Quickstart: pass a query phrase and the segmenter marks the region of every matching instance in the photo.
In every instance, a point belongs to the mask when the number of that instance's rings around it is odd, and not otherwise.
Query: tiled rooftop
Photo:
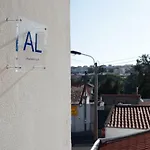
[[[81,97],[84,87],[84,85],[80,85],[78,86],[72,86],[71,89],[71,102],[74,103],[79,103]],[[92,91],[92,87],[93,89],[92,85],[88,84],[86,88],[87,92],[89,95],[90,96]]]
[[[122,137],[111,139],[105,139],[99,140],[99,143],[95,143],[99,146],[93,150],[111,150],[109,149],[114,150],[150,150],[150,130],[147,130],[147,131],[136,134],[130,135],[131,136]]]
[[[116,105],[112,110],[109,115],[106,122],[106,127],[119,128],[125,128],[142,129],[149,129],[150,127],[150,106],[141,106],[139,105],[135,106],[131,105],[127,106],[121,105]]]
[[[71,102],[74,103],[81,101],[80,100],[81,95],[83,90],[83,86],[77,86],[79,87],[72,86],[71,89]]]

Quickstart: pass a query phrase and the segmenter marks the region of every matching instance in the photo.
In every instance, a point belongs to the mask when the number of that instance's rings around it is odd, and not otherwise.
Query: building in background
[[[23,0],[0,0],[0,34],[1,38],[0,43],[0,134],[0,150],[15,150],[60,150],[71,150],[71,145],[70,134],[71,130],[70,95],[70,22],[70,1],[68,0]]]
[[[136,94],[102,94],[102,99],[104,103],[105,109],[106,110],[111,110],[112,106],[116,105],[120,103],[125,104],[129,104],[133,105],[137,104],[142,101],[141,98],[141,96]]]
[[[84,85],[82,84],[78,84],[80,85],[72,85],[71,88],[71,103],[74,104],[85,103],[85,97],[86,99],[86,104],[89,104],[92,97],[93,91],[94,86],[90,84],[87,84],[84,92]]]
[[[89,84],[88,83],[84,91],[84,85],[72,86],[71,89],[71,105],[72,109],[71,130],[73,132],[78,132],[91,131],[93,123],[92,125],[93,117],[92,119],[93,113],[94,105],[90,103],[90,101],[92,97],[93,89],[93,85]]]

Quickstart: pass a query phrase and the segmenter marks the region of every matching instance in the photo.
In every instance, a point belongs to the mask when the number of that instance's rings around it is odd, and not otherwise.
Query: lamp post
[[[95,78],[94,83],[94,140],[97,140],[98,138],[98,113],[97,109],[98,103],[98,71],[97,64],[94,58],[91,56],[87,54],[82,53],[77,51],[71,51],[71,54],[78,55],[83,55],[89,57],[93,60],[94,66],[94,74]]]

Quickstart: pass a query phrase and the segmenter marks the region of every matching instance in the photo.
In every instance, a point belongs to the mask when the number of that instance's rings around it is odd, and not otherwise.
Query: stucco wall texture
[[[69,0],[1,0],[0,3],[0,72],[0,150],[71,150],[70,137],[71,125],[70,94],[70,36],[69,29],[70,31],[69,8]],[[15,21],[6,22],[5,18],[15,19],[19,16],[22,16],[30,20],[46,25],[48,34],[47,41],[47,52],[45,58],[45,65],[46,69],[35,69],[16,72],[14,67],[15,65],[15,47],[16,25]],[[8,69],[6,69],[7,64],[13,67]],[[25,67],[25,65],[21,67]]]

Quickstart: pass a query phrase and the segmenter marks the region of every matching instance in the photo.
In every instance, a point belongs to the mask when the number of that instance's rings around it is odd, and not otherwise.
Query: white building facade
[[[147,130],[143,129],[132,129],[118,128],[107,128],[106,126],[105,131],[105,137],[108,138],[114,138],[118,137],[127,136],[133,134],[140,133]]]
[[[24,0],[0,0],[0,33],[1,37],[0,44],[0,140],[0,150],[50,150],[54,149],[59,150],[71,150],[70,134],[71,130],[70,88],[70,21],[69,10],[70,12],[69,0]]]
[[[92,107],[92,104],[86,104],[86,110],[85,112],[85,107],[84,109],[85,105],[84,104],[80,106],[79,104],[74,105],[76,104],[72,105],[75,106],[76,106],[77,115],[72,115],[71,119],[72,123],[71,130],[72,132],[76,132],[91,131],[92,129],[92,119],[91,117],[92,113],[92,109],[95,107]],[[85,125],[86,123],[86,127]]]

